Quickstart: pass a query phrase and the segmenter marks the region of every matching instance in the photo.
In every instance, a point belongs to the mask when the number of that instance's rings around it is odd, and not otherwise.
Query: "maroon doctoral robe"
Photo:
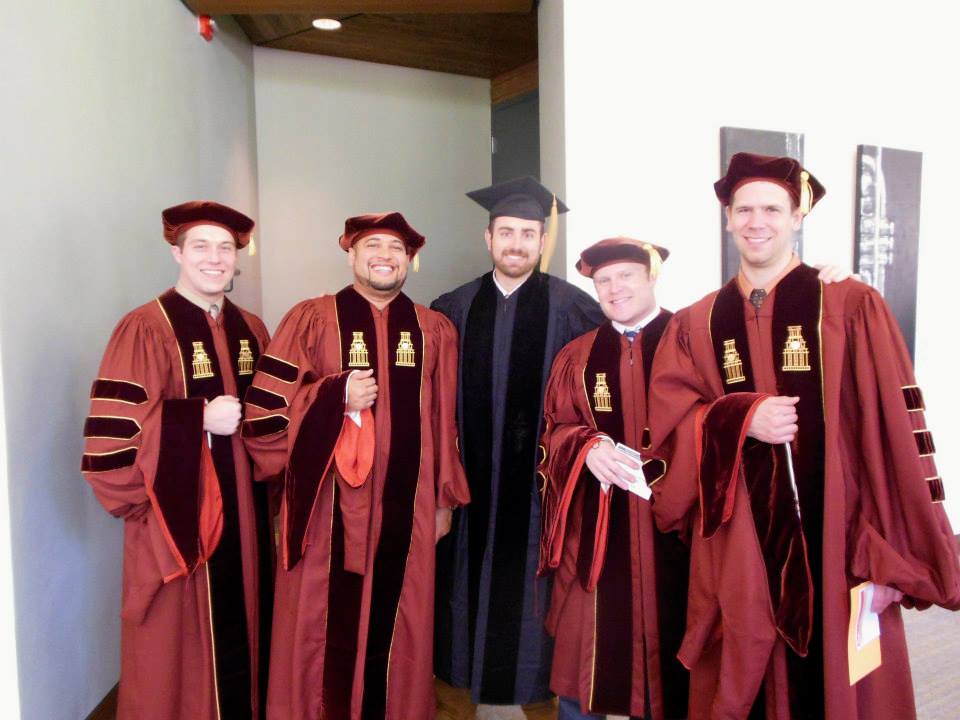
[[[831,720],[901,719],[916,717],[900,607],[892,604],[881,616],[882,666],[851,687],[848,679],[847,642],[850,588],[866,579],[903,591],[905,607],[960,606],[960,573],[952,532],[942,507],[943,485],[934,468],[932,438],[924,420],[922,398],[896,321],[877,292],[855,280],[822,286],[813,269],[800,264],[781,279],[757,312],[735,282],[678,313],[667,330],[654,365],[651,389],[654,444],[672,442],[671,473],[654,488],[654,511],[659,527],[690,533],[693,538],[687,632],[679,658],[691,669],[691,718],[744,718],[755,701],[768,718],[792,718],[804,712]],[[746,437],[753,407],[767,395],[800,395],[800,429],[792,453],[802,518],[798,526],[782,449]]]
[[[172,290],[123,317],[112,335],[91,392],[91,409],[84,428],[86,443],[81,470],[108,512],[124,520],[124,557],[121,620],[121,662],[118,715],[121,720],[214,720],[221,717],[257,717],[261,705],[259,677],[265,678],[265,662],[259,658],[261,605],[270,605],[258,588],[270,588],[273,556],[265,496],[252,486],[251,464],[238,435],[209,437],[202,431],[204,402],[220,394],[241,395],[253,376],[254,363],[269,339],[260,319],[227,301],[217,320]]]
[[[566,345],[555,360],[546,395],[543,443],[543,531],[540,571],[556,570],[546,629],[556,638],[550,688],[559,695],[578,699],[583,712],[647,716],[656,720],[686,716],[686,673],[675,658],[683,628],[687,562],[687,550],[675,536],[664,536],[654,528],[649,502],[614,486],[605,493],[584,464],[586,455],[602,434],[638,450],[649,451],[645,375],[671,313],[663,312],[646,326],[631,344],[607,322]],[[664,463],[654,459],[643,467],[649,483],[663,475]]]
[[[282,567],[277,576],[268,714],[273,720],[307,719],[431,718],[435,710],[432,677],[435,510],[467,504],[469,495],[457,449],[455,415],[457,359],[457,334],[446,318],[399,295],[380,311],[350,287],[333,296],[324,296],[299,303],[285,316],[246,396],[247,418],[242,431],[257,466],[257,478],[282,483],[281,536]],[[379,390],[373,412],[363,411],[361,431],[344,415],[346,380],[353,369],[373,368]]]

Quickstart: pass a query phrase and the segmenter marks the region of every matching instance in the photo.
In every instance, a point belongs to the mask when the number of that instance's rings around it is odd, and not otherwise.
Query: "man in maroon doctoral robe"
[[[646,398],[651,364],[671,314],[657,305],[654,290],[661,263],[669,254],[664,248],[623,237],[600,241],[583,251],[576,269],[593,280],[607,322],[567,344],[554,361],[546,396],[542,462],[544,519],[540,571],[556,571],[546,628],[556,638],[550,688],[560,696],[560,719],[602,718],[606,713],[661,720],[686,717],[687,673],[675,658],[683,631],[688,552],[675,534],[663,535],[654,528],[647,484],[658,482],[666,466],[660,459],[643,463],[644,480],[633,475],[642,463],[617,449],[618,442],[646,455],[651,450]]]
[[[248,414],[242,432],[256,463],[258,478],[281,484],[281,567],[277,576],[267,716],[275,720],[432,719],[434,712],[432,672],[435,542],[449,530],[452,510],[470,501],[457,449],[456,412],[457,333],[445,316],[414,303],[401,292],[409,264],[425,240],[396,212],[348,218],[340,241],[354,274],[354,283],[334,295],[325,295],[297,304],[282,321],[245,399]]]
[[[654,511],[660,527],[693,533],[687,630],[679,657],[691,670],[690,718],[905,719],[916,717],[900,605],[924,608],[934,603],[955,610],[960,604],[960,573],[952,532],[942,507],[944,488],[934,466],[934,442],[924,420],[922,395],[895,319],[877,291],[852,280],[826,285],[793,254],[793,238],[805,215],[826,191],[795,160],[740,153],[715,187],[742,258],[738,277],[673,317],[654,364],[650,402],[655,446],[667,439],[674,445],[670,473],[655,489]],[[876,584],[873,608],[880,613],[882,666],[851,686],[848,673],[847,640],[851,588],[866,580]]]
[[[252,467],[237,431],[241,416],[240,398],[252,380],[255,363],[269,340],[262,321],[224,298],[224,291],[234,276],[237,251],[250,243],[254,221],[237,211],[214,202],[189,202],[163,211],[163,233],[180,268],[177,286],[126,315],[113,332],[91,391],[91,409],[84,428],[86,442],[81,469],[106,510],[124,520],[124,555],[118,719],[123,720],[207,720],[261,717],[267,674],[267,655],[272,596],[273,547],[266,491],[252,484]]]

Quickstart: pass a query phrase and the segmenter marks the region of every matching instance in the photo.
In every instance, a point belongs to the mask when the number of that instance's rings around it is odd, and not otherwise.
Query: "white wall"
[[[427,238],[419,274],[410,273],[405,290],[413,299],[423,303],[489,269],[490,265],[482,234],[488,215],[462,194],[491,182],[489,81],[471,78],[255,47],[254,52],[262,243],[264,318],[271,330],[292,305],[304,298],[337,291],[352,280],[344,254],[336,243],[347,217],[364,213],[398,210]]]
[[[6,717],[14,718],[19,717],[20,710],[16,645],[16,626],[10,521],[9,493],[3,385],[0,381],[0,695],[3,699],[2,708]],[[0,377],[2,377],[2,352],[0,352]]]
[[[81,432],[91,382],[110,331],[121,315],[173,283],[177,271],[161,235],[160,209],[190,198],[217,198],[257,215],[252,52],[248,42],[230,21],[210,45],[195,35],[195,19],[180,3],[132,0],[123,3],[82,0],[66,3],[6,3],[4,10],[5,38],[0,47],[3,152],[0,283],[0,342],[3,348],[2,379],[6,410],[6,442],[22,717],[39,720],[83,719],[118,679],[121,524],[101,509],[80,474]],[[260,304],[255,265],[245,260],[238,298],[255,309]]]
[[[950,440],[956,394],[953,316],[947,297],[960,261],[956,215],[956,169],[960,164],[960,145],[956,140],[958,118],[951,74],[960,64],[960,46],[955,42],[953,16],[929,0],[910,3],[813,1],[801,5],[754,0],[735,3],[655,4],[609,0],[586,3],[543,0],[540,20],[562,14],[562,58],[541,56],[540,68],[562,66],[564,75],[566,198],[574,209],[568,220],[568,267],[586,245],[612,234],[628,234],[663,244],[673,251],[658,291],[663,304],[677,309],[719,286],[719,213],[711,185],[719,176],[719,127],[730,126],[804,132],[805,163],[829,190],[805,224],[805,260],[852,265],[856,144],[875,144],[924,152],[917,336],[917,373],[927,401],[927,419],[938,443],[938,466],[947,486],[948,512],[960,532],[960,452]],[[543,146],[544,158],[559,150]]]

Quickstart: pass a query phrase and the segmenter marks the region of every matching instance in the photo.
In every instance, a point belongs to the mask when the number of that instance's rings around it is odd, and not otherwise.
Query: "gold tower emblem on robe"
[[[192,367],[193,373],[192,378],[196,380],[201,379],[209,378],[214,376],[211,360],[205,350],[202,341],[192,341],[193,348]]]
[[[415,349],[411,339],[411,332],[407,331],[401,331],[401,337],[396,350],[396,366],[401,367],[415,367]]]
[[[735,345],[735,339],[724,340],[723,357],[723,366],[726,376],[725,384],[735,384],[746,380],[741,359]]]
[[[792,325],[787,328],[788,332],[788,336],[783,349],[782,355],[783,359],[782,371],[809,371],[811,368],[809,364],[809,350],[806,342],[802,335],[802,326],[798,325]]]
[[[348,355],[348,367],[369,367],[369,357],[367,347],[365,343],[362,331],[354,331]]]
[[[594,405],[594,410],[598,412],[612,412],[612,406],[610,390],[606,380],[606,373],[596,373],[596,377],[595,386],[593,391]]]
[[[249,345],[249,340],[245,339],[240,339],[240,348],[238,358],[238,375],[253,375],[253,370],[254,360],[252,351]]]

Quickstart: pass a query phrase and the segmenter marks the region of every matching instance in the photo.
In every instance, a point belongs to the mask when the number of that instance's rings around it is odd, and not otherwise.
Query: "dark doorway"
[[[529,175],[539,179],[540,173],[539,108],[539,93],[536,90],[497,104],[492,107],[491,123],[492,143],[492,179],[495,184],[518,177]]]

